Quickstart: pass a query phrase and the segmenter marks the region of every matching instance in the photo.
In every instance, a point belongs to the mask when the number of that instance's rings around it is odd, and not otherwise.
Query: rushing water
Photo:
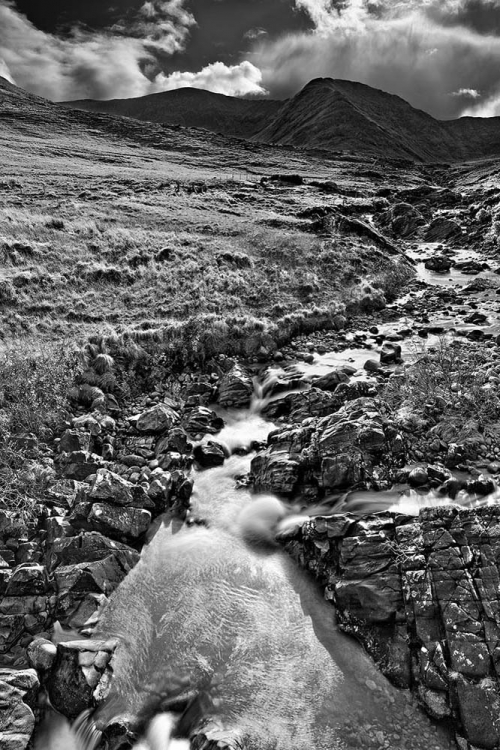
[[[141,560],[116,591],[102,618],[96,637],[117,637],[120,644],[113,660],[114,676],[110,695],[91,720],[100,728],[124,719],[133,727],[146,723],[149,716],[160,715],[138,749],[160,750],[169,746],[170,727],[167,711],[183,695],[199,695],[196,719],[231,741],[232,745],[265,750],[405,749],[440,750],[453,747],[447,730],[434,727],[415,704],[408,692],[393,688],[356,643],[336,629],[332,605],[324,601],[314,584],[272,541],[288,511],[272,495],[253,497],[248,489],[236,489],[235,477],[248,471],[252,455],[232,455],[221,468],[196,472],[192,515],[204,520],[208,526],[186,526],[174,520],[162,525],[141,556]],[[263,420],[256,409],[225,415],[229,424],[218,437],[232,451],[264,438],[273,426]],[[95,747],[96,734],[85,744],[64,745],[68,750]],[[57,749],[49,744],[39,750]]]

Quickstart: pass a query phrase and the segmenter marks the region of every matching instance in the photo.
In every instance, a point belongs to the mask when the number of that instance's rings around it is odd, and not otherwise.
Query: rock
[[[408,484],[412,487],[418,487],[423,486],[427,484],[429,480],[429,476],[427,470],[423,467],[416,467],[409,472],[408,479]]]
[[[315,388],[326,391],[334,391],[340,383],[349,383],[349,378],[347,374],[341,370],[334,370],[316,379],[313,384]]]
[[[279,540],[299,563],[312,573],[324,588],[326,597],[335,602],[338,626],[361,641],[385,674],[397,684],[416,689],[420,702],[431,716],[438,719],[451,718],[472,748],[498,748],[500,741],[500,609],[498,599],[500,580],[498,561],[500,553],[500,506],[491,505],[472,509],[446,505],[421,509],[418,518],[409,518],[397,513],[382,513],[360,519],[348,514],[311,519]],[[431,473],[439,480],[446,476],[446,470],[436,465]],[[406,663],[408,669],[397,672],[393,666],[399,662]]]
[[[171,406],[164,403],[160,403],[148,409],[140,414],[136,420],[135,425],[136,429],[142,433],[160,433],[169,430],[179,422],[179,415]]]
[[[273,453],[259,454],[252,460],[251,471],[255,478],[255,491],[260,492],[272,491],[283,496],[292,495],[294,491],[299,478],[299,463],[293,459],[289,458],[286,452]]]
[[[56,657],[57,649],[54,643],[44,638],[35,638],[28,647],[27,651],[27,655],[30,665],[39,672],[47,672],[51,669]]]
[[[90,448],[90,441],[91,437],[90,433],[75,429],[68,429],[62,434],[59,446],[60,452],[66,452],[71,453],[80,451],[87,452]]]
[[[402,360],[401,354],[402,352],[401,345],[385,341],[383,345],[380,356],[380,363],[388,365],[391,364],[399,364]]]
[[[94,530],[99,531],[114,538],[123,538],[134,540],[139,539],[146,531],[151,523],[152,517],[150,512],[144,509],[132,507],[121,507],[105,503],[94,503],[87,518],[90,527]]]
[[[220,466],[224,463],[226,456],[224,449],[221,445],[213,441],[207,441],[207,442],[196,446],[194,450],[194,457],[198,464],[203,468],[210,468]]]
[[[125,544],[110,539],[97,531],[80,533],[79,535],[55,540],[49,548],[48,556],[49,566],[52,571],[60,565],[69,566],[76,564],[103,560],[111,555],[116,558],[124,570],[129,570],[139,561],[139,553]]]
[[[6,596],[26,596],[44,594],[48,588],[47,576],[45,567],[39,564],[22,564],[15,568],[7,586]]]
[[[252,376],[237,364],[231,370],[224,375],[220,382],[218,392],[218,403],[224,407],[241,408],[247,408],[250,404],[254,390]]]
[[[187,432],[194,435],[199,434],[204,434],[209,433],[214,434],[220,431],[224,426],[224,421],[214,412],[207,407],[199,406],[189,412],[185,424],[185,428]]]
[[[97,473],[98,469],[106,467],[103,458],[95,454],[84,451],[76,451],[69,454],[65,463],[62,468],[62,473],[65,478],[69,479],[73,479],[77,481],[83,481],[89,477]]]
[[[419,228],[425,221],[421,213],[414,207],[407,203],[398,203],[392,206],[380,217],[381,223],[388,225],[395,236],[404,238],[413,236],[417,232]]]
[[[368,372],[377,372],[380,368],[380,364],[377,360],[373,359],[367,359],[362,368]]]
[[[441,242],[461,236],[462,232],[460,225],[454,220],[443,217],[437,217],[429,225],[424,235],[424,242]]]
[[[467,482],[466,489],[469,494],[476,494],[482,496],[490,495],[497,489],[496,484],[492,478],[486,475],[482,474],[474,479]]]
[[[99,658],[101,654],[111,657],[116,645],[116,641],[81,640],[58,643],[56,660],[47,686],[50,699],[53,707],[72,721],[83,711],[92,706],[94,693],[104,673],[107,661]]]
[[[134,500],[133,490],[134,486],[129,482],[118,475],[106,469],[98,469],[95,478],[92,483],[88,498],[95,500],[101,500],[108,501],[116,505],[125,506],[132,504]]]
[[[370,398],[356,398],[328,416],[307,420],[307,426],[280,429],[270,434],[266,451],[253,458],[251,469],[257,490],[289,494],[303,477],[313,491],[342,489],[352,485],[369,486],[376,470],[377,477],[387,475],[404,460],[404,443],[395,425],[381,415],[380,409],[383,405]]]
[[[424,264],[426,268],[435,272],[442,273],[447,273],[450,269],[452,265],[452,261],[448,257],[444,255],[435,255],[426,260]]]
[[[34,670],[16,670],[0,669],[0,747],[4,750],[27,750],[35,727],[35,718],[33,710],[36,704],[36,697],[39,687],[38,677]]]
[[[500,738],[500,731],[498,727],[498,717],[500,713],[500,701],[498,691],[492,683],[475,684],[470,682],[459,674],[457,680],[457,691],[460,715],[467,738],[471,744],[489,750],[495,748]]]

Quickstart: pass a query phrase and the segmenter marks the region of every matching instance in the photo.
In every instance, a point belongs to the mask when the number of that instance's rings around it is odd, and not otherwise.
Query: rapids
[[[188,526],[175,519],[165,520],[142,554],[141,560],[113,594],[94,637],[117,638],[120,644],[112,662],[114,675],[110,694],[91,719],[98,730],[122,720],[133,728],[144,726],[152,716],[163,716],[182,695],[198,695],[203,712],[195,717],[197,726],[228,740],[235,747],[281,750],[388,749],[443,750],[454,746],[446,728],[436,728],[420,710],[408,692],[397,690],[383,677],[359,645],[336,629],[334,608],[324,600],[312,581],[274,543],[275,534],[291,513],[278,499],[271,496],[254,497],[247,488],[236,489],[235,478],[248,471],[252,455],[232,455],[222,467],[196,472],[192,515],[207,524]],[[250,411],[224,415],[229,424],[218,437],[232,451],[264,438],[274,425],[262,420],[255,405]],[[97,746],[100,734],[84,719],[88,740],[75,738],[73,750],[88,750]],[[157,724],[155,734],[150,732],[136,749],[160,750],[168,745],[168,730],[159,744]]]

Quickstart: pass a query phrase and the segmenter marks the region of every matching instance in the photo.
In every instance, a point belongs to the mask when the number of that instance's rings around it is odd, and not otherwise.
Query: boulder
[[[148,510],[134,507],[121,507],[107,503],[94,503],[87,517],[88,524],[92,529],[98,531],[113,538],[136,540],[140,538],[148,529],[152,519],[151,513]]]
[[[29,746],[35,725],[34,709],[36,705],[36,698],[39,687],[39,682],[35,670],[16,670],[0,669],[0,747],[4,750],[26,750]]]
[[[443,217],[436,217],[429,225],[426,230],[424,236],[424,242],[441,242],[461,236],[462,232],[460,225],[454,220]]]
[[[108,664],[117,645],[116,641],[82,640],[59,643],[57,649],[57,655],[52,672],[47,684],[50,700],[55,709],[71,720],[94,704],[94,693],[102,678]]]
[[[224,463],[226,456],[225,450],[220,444],[213,441],[208,441],[196,446],[194,450],[194,457],[198,464],[203,468],[210,468],[220,466]]]
[[[373,479],[395,480],[393,473],[406,457],[404,443],[395,424],[383,415],[384,404],[371,398],[355,398],[328,416],[308,420],[306,425],[278,430],[270,434],[267,449],[253,459],[251,469],[257,490],[289,494],[296,489],[299,482],[313,489],[335,490],[350,487],[354,484],[360,486],[370,486]]]
[[[101,456],[85,451],[74,451],[68,455],[66,460],[62,468],[62,475],[67,479],[72,479],[78,481],[83,481],[89,477],[97,473],[98,469],[105,468],[106,463]]]
[[[349,382],[349,378],[347,374],[341,370],[334,370],[318,378],[314,382],[314,387],[321,390],[328,391],[334,391],[340,383],[345,383]]]
[[[185,421],[185,428],[188,433],[193,435],[210,433],[214,434],[220,431],[224,426],[224,421],[217,414],[207,407],[199,406],[190,411],[186,416]]]
[[[452,261],[447,255],[437,254],[427,259],[424,264],[427,269],[435,272],[442,273],[447,273],[450,269],[452,265]]]
[[[133,490],[135,486],[116,474],[106,469],[98,469],[95,478],[92,483],[88,497],[94,501],[97,500],[107,501],[116,505],[125,506],[132,504],[134,500]]]
[[[393,364],[397,364],[402,362],[402,350],[400,344],[393,343],[386,341],[383,345],[381,350],[380,359],[380,363],[388,365]]]
[[[382,223],[389,226],[393,234],[397,237],[407,238],[415,235],[421,225],[425,223],[424,217],[415,207],[407,203],[402,202],[391,206],[380,218]]]
[[[141,413],[135,421],[135,426],[138,431],[142,433],[160,433],[169,430],[179,422],[179,415],[171,406],[165,403],[161,403],[153,406]]]
[[[254,391],[253,380],[250,374],[237,364],[231,370],[224,375],[220,382],[218,392],[218,402],[221,406],[233,408],[247,408],[250,404]]]

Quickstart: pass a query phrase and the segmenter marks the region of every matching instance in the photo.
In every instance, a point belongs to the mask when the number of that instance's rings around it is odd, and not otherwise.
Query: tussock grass
[[[31,518],[37,500],[43,493],[54,474],[51,461],[47,459],[45,448],[52,440],[64,415],[70,388],[81,369],[81,357],[76,346],[68,342],[57,344],[41,344],[37,341],[27,339],[20,342],[10,342],[0,353],[0,509],[15,510]]]

